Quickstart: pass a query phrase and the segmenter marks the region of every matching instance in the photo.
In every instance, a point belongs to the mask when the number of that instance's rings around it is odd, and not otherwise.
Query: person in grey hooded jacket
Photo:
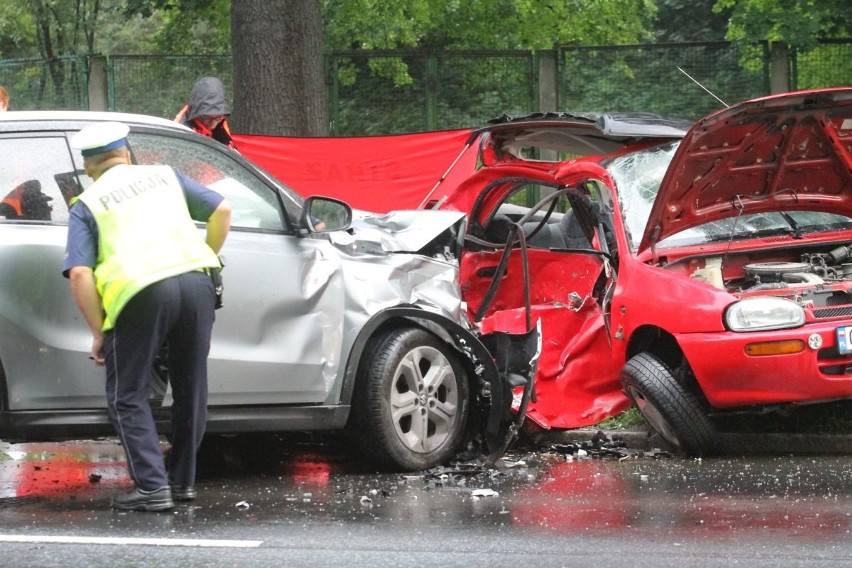
[[[236,150],[236,146],[232,138],[227,118],[231,115],[225,94],[224,86],[221,80],[215,77],[205,77],[198,80],[193,87],[188,103],[181,110],[174,120],[183,124],[203,135],[214,139]]]

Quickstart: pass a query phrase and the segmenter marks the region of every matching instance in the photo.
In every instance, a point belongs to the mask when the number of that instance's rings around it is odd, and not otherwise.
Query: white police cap
[[[70,142],[73,147],[79,149],[84,157],[101,153],[125,146],[127,142],[127,136],[129,132],[129,127],[123,123],[115,122],[102,122],[85,127],[72,137]]]

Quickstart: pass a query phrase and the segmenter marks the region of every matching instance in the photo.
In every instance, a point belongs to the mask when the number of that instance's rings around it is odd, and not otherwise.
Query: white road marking
[[[50,536],[0,535],[0,542],[42,543],[81,544],[132,545],[165,546],[202,547],[251,548],[262,546],[263,541],[239,540],[176,539],[156,538],[89,537],[67,536]]]

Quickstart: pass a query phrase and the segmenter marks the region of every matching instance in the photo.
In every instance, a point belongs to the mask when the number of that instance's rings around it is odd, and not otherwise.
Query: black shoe
[[[166,486],[160,488],[152,491],[146,491],[134,486],[132,490],[126,494],[114,497],[112,501],[112,507],[121,510],[148,511],[163,511],[173,509],[174,505],[170,488]]]
[[[171,485],[171,490],[172,496],[175,501],[186,502],[193,501],[196,497],[196,489],[192,486],[184,487],[175,485]]]

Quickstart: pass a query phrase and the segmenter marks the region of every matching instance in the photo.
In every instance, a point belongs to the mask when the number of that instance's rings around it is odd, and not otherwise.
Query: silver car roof
[[[147,115],[116,112],[48,110],[37,110],[35,111],[9,111],[0,113],[0,130],[5,130],[4,125],[19,122],[25,122],[31,125],[38,123],[63,122],[86,122],[115,121],[138,125],[142,125],[181,130],[189,132],[191,130],[185,126],[172,120]]]

